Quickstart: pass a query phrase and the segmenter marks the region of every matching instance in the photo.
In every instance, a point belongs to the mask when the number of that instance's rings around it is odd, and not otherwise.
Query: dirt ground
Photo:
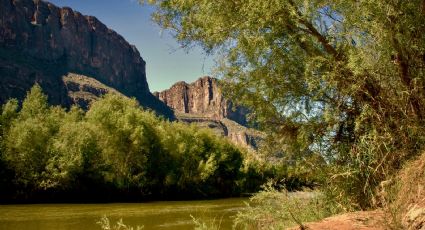
[[[304,229],[313,230],[381,230],[385,229],[384,215],[382,211],[363,211],[359,212],[348,213],[344,214],[330,217],[322,220],[318,222],[306,223],[304,224]],[[299,230],[303,228],[299,227],[291,228],[288,230]]]

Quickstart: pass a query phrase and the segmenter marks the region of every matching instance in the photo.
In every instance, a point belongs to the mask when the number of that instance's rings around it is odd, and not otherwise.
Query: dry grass
[[[425,152],[417,158],[405,164],[405,166],[395,178],[390,181],[384,182],[381,187],[384,204],[388,226],[389,229],[421,229],[425,228]]]

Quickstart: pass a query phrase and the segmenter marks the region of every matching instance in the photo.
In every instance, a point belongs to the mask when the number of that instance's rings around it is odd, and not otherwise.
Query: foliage
[[[205,198],[237,195],[247,190],[245,182],[247,175],[244,170],[247,153],[230,143],[227,139],[217,136],[210,131],[181,123],[165,121],[155,116],[152,112],[144,111],[135,100],[112,94],[105,95],[102,99],[92,103],[87,112],[73,106],[69,111],[47,104],[47,98],[42,92],[39,86],[35,85],[28,94],[20,109],[16,100],[11,100],[2,107],[0,119],[0,164],[1,184],[8,188],[8,194],[1,199],[37,199],[44,196],[48,199],[78,200],[85,199],[95,200],[118,199],[109,196],[116,195],[124,200],[145,199]],[[255,191],[264,180],[259,180],[249,188]],[[269,172],[269,178],[275,175]]]
[[[185,47],[201,45],[209,52],[215,52],[222,56],[218,66],[229,95],[251,109],[256,123],[263,129],[275,137],[271,139],[282,143],[280,151],[297,161],[308,159],[311,155],[320,156],[330,165],[325,188],[330,188],[329,194],[349,208],[368,208],[374,205],[378,184],[399,170],[402,162],[419,153],[424,147],[425,89],[424,85],[425,75],[425,6],[422,0],[405,1],[401,0],[379,1],[366,0],[354,1],[332,0],[236,1],[218,0],[213,2],[190,0],[150,0],[157,8],[153,18],[163,28],[172,30],[177,40]]]
[[[109,219],[105,216],[104,216],[96,223],[104,230],[141,230],[145,227],[143,226],[138,226],[135,228],[132,227],[124,224],[122,219],[119,220],[116,224],[111,226]]]
[[[238,213],[234,222],[234,229],[285,229],[289,227],[297,225],[302,226],[304,222],[309,222],[325,218],[340,211],[334,204],[326,200],[324,196],[317,191],[315,192],[306,192],[288,193],[285,189],[279,190],[275,189],[273,184],[269,183],[264,186],[262,191],[250,198],[250,203],[247,203],[247,208]]]
[[[195,224],[194,230],[219,230],[221,226],[221,218],[220,220],[213,218],[215,219],[211,222],[210,223],[202,221],[203,220],[193,217],[195,216],[190,215],[190,216],[192,219],[194,226]]]
[[[65,112],[61,109],[56,107],[49,107],[47,101],[47,97],[43,95],[40,87],[36,85],[28,93],[26,98],[23,102],[21,110],[15,119],[11,122],[10,127],[4,138],[4,155],[6,163],[13,169],[16,174],[17,183],[21,184],[25,188],[35,187],[40,186],[41,181],[43,180],[42,175],[49,159],[51,157],[50,144],[54,135],[58,132],[60,126],[59,122],[63,117]]]
[[[4,140],[5,134],[9,131],[11,123],[17,117],[18,104],[17,100],[10,100],[5,104],[1,107],[0,120],[0,185],[1,189],[0,194],[2,196],[7,196],[13,193],[11,188],[13,187],[12,181],[13,179],[13,172],[8,166],[6,162],[4,151],[5,146],[4,145]]]
[[[202,184],[206,185],[201,190],[202,193],[218,193],[217,189],[226,194],[231,194],[235,192],[235,183],[240,177],[240,170],[243,159],[240,150],[228,142],[227,140],[217,139],[215,135],[209,131],[205,130],[200,130],[194,125],[188,127],[180,123],[169,123],[169,127],[163,127],[162,134],[163,138],[162,143],[165,149],[169,152],[172,159],[169,169],[172,172],[167,175],[165,182],[170,188],[179,187],[188,192]],[[173,129],[173,133],[168,131]],[[193,162],[199,162],[194,165]]]
[[[97,137],[95,126],[81,120],[83,118],[77,118],[77,120],[73,120],[63,123],[60,129],[54,138],[52,143],[51,150],[53,155],[49,160],[45,168],[43,186],[45,188],[54,188],[69,189],[76,185],[82,181],[94,181],[103,180],[102,172],[106,169],[106,163],[98,159],[102,159],[100,148],[97,142],[96,135]],[[76,115],[80,117],[81,111],[78,109],[73,109],[66,117],[71,117]]]
[[[106,176],[106,180],[115,184],[120,188],[126,188],[134,186],[142,185],[147,182],[145,176],[147,168],[147,162],[149,155],[155,156],[155,154],[159,154],[158,137],[156,136],[154,127],[160,122],[151,113],[143,112],[135,100],[123,100],[122,97],[109,95],[100,102],[93,103],[86,115],[87,122],[94,125],[94,129],[98,132],[97,141],[101,150],[101,155],[105,158],[105,163],[111,167],[111,171]]]
[[[313,189],[317,188],[317,185],[322,182],[322,176],[321,176],[323,168],[312,169],[310,164],[305,164],[305,162],[299,161],[294,161],[292,162],[281,159],[265,158],[267,159],[260,159],[250,160],[245,159],[244,167],[242,171],[244,176],[238,182],[242,188],[244,188],[245,192],[252,193],[257,192],[261,186],[271,180],[275,182],[275,186],[278,187],[283,186],[290,192],[306,189]]]

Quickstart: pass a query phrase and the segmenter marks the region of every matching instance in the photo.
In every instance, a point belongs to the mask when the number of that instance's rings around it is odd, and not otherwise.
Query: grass
[[[418,229],[425,224],[425,151],[422,155],[411,161],[405,164],[401,171],[393,178],[381,184],[380,193],[386,217],[387,227],[389,229]]]
[[[195,224],[194,230],[221,230],[222,218],[216,219],[215,217],[214,220],[210,222],[206,222],[200,218],[197,218],[191,215],[190,216],[192,219],[194,226]]]
[[[106,230],[141,230],[145,227],[143,226],[138,226],[134,227],[130,226],[124,224],[122,219],[118,220],[115,225],[111,225],[109,218],[107,216],[103,216],[97,223],[99,226],[100,224],[101,229]]]
[[[303,223],[319,220],[335,214],[341,211],[336,205],[326,199],[320,192],[312,191],[289,193],[285,189],[278,190],[274,188],[273,184],[268,183],[263,190],[252,197],[246,209],[238,213],[234,222],[234,229],[244,229],[248,230],[253,229],[283,229],[295,226],[304,227]]]

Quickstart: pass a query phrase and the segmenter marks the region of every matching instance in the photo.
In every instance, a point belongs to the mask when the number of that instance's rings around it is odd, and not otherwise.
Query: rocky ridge
[[[179,120],[208,128],[221,135],[228,137],[237,144],[256,150],[261,135],[256,131],[245,127],[246,121],[247,109],[235,105],[223,97],[217,79],[209,77],[204,77],[193,83],[178,82],[168,90],[151,95],[146,78],[145,62],[136,48],[128,43],[125,39],[114,31],[108,28],[95,17],[84,15],[67,7],[61,8],[41,0],[0,0],[0,104],[11,98],[23,99],[26,93],[35,83],[39,84],[47,95],[51,104],[67,106],[77,104],[84,108],[88,107],[91,101],[108,92],[118,93],[130,97],[135,97],[141,105],[152,109],[169,118],[174,119],[174,112]]]
[[[95,17],[84,15],[67,7],[60,8],[50,3],[39,0],[0,0],[0,99],[1,103],[12,97],[23,98],[26,92],[35,82],[39,83],[48,95],[51,103],[64,105],[68,106],[73,103],[73,99],[68,97],[67,90],[62,80],[62,76],[73,73],[93,78],[109,87],[113,88],[127,96],[134,97],[143,105],[171,116],[171,111],[151,94],[146,80],[145,63],[136,48],[128,43],[125,39],[114,31],[108,28]]]
[[[260,139],[261,139],[261,133],[255,130],[247,128],[247,115],[249,112],[246,108],[234,105],[231,100],[226,99],[223,95],[220,88],[218,80],[214,78],[205,76],[192,83],[180,82],[175,83],[170,89],[153,93],[158,99],[162,101],[168,106],[173,109],[177,119],[183,122],[190,123],[194,123],[201,127],[212,129],[216,133],[227,137],[233,142],[241,146],[256,150]]]
[[[107,86],[103,84],[95,79],[88,77],[84,75],[80,75],[72,73],[68,73],[62,77],[66,90],[68,96],[72,103],[73,104],[77,104],[84,109],[88,109],[91,102],[98,99],[103,95],[110,93],[121,95],[121,96],[125,96],[118,91],[113,88]]]
[[[248,112],[246,108],[238,106],[234,106],[230,100],[225,99],[220,89],[217,79],[207,76],[198,79],[198,80],[190,84],[182,81],[174,84],[170,89],[159,92],[154,92],[154,95],[179,114],[189,114],[192,116],[205,117],[217,120],[225,118],[235,121],[242,125],[246,125],[246,115]]]

